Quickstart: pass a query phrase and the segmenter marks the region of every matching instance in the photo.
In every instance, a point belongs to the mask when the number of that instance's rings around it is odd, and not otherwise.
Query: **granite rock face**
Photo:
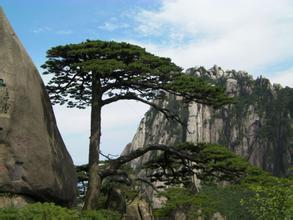
[[[135,199],[132,203],[127,206],[127,208],[125,216],[124,215],[123,220],[153,220],[155,219],[152,213],[152,211],[151,207],[147,202],[142,199]]]
[[[246,158],[249,162],[266,170],[277,176],[285,176],[289,165],[292,164],[293,148],[293,122],[292,118],[293,112],[293,89],[289,88],[283,88],[279,85],[272,85],[267,79],[260,77],[255,79],[250,75],[245,72],[225,71],[215,65],[214,67],[208,70],[201,67],[188,69],[186,74],[202,77],[224,87],[229,95],[235,97],[237,103],[216,110],[211,107],[196,103],[186,104],[178,97],[169,94],[165,99],[156,103],[172,110],[173,114],[178,114],[183,122],[187,126],[183,126],[173,121],[168,121],[163,114],[152,108],[145,114],[131,143],[126,146],[122,154],[126,155],[132,151],[150,144],[162,144],[171,145],[182,142],[203,143],[213,143],[222,145],[227,147],[237,154]],[[148,153],[141,157],[130,162],[130,165],[137,171],[137,175],[144,178],[154,171],[150,170],[142,170],[141,167],[145,162],[157,157],[158,152],[152,152]],[[165,198],[157,197],[152,188],[147,185],[142,184],[140,191],[142,196],[152,203],[152,208],[160,208]],[[193,176],[192,180],[197,187],[200,187],[200,180]],[[157,187],[163,184],[159,182],[152,183]]]
[[[177,97],[169,95],[166,100],[159,103],[162,106],[172,109],[173,113],[177,113],[186,125],[186,129],[176,122],[169,121],[159,112],[154,109],[150,109],[142,120],[131,144],[127,145],[122,154],[126,154],[131,151],[149,144],[175,144],[181,142],[204,143],[213,143],[220,144],[227,147],[239,155],[241,155],[252,163],[278,176],[282,176],[286,174],[288,166],[291,162],[291,156],[293,139],[292,126],[293,93],[291,88],[283,88],[279,85],[272,85],[267,79],[260,77],[255,79],[247,73],[242,71],[224,71],[219,67],[215,66],[207,71],[203,67],[187,69],[186,73],[192,75],[202,77],[226,88],[227,93],[231,96],[235,97],[236,101],[234,105],[225,106],[218,110],[212,108],[201,104],[193,103],[186,105]],[[151,152],[131,162],[132,168],[138,168],[152,157],[156,156],[157,152]]]
[[[74,203],[76,192],[76,176],[74,166],[71,158],[64,144],[57,127],[52,107],[43,83],[38,72],[7,20],[1,8],[0,9],[0,192],[7,192],[24,195],[38,201],[51,201],[56,203],[70,206]]]

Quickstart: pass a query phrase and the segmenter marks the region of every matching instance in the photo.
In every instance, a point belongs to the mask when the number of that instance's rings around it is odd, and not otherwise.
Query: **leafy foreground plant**
[[[250,213],[258,219],[264,220],[269,219],[277,220],[282,219],[288,220],[293,219],[293,182],[285,179],[280,179],[274,178],[270,185],[254,184],[249,186],[249,188],[253,194],[251,197],[243,198],[241,201],[242,206],[246,208]]]
[[[115,212],[109,210],[87,211],[83,211],[81,212],[77,210],[71,209],[66,208],[58,206],[52,203],[35,203],[20,209],[12,208],[4,209],[0,209],[0,219],[3,220],[29,220],[27,219],[34,220],[66,220],[71,219],[92,220],[119,220],[121,216]]]
[[[158,195],[167,198],[167,200],[163,207],[155,211],[156,216],[161,217],[170,217],[170,213],[173,214],[177,211],[186,214],[186,216],[192,219],[199,216],[205,219],[211,219],[215,213],[219,213],[227,219],[236,220],[240,219],[247,220],[289,220],[293,219],[293,180],[289,178],[280,178],[274,177],[267,173],[247,163],[245,170],[246,175],[238,182],[233,184],[225,182],[223,183],[209,179],[202,181],[202,188],[199,192],[190,187],[181,188],[177,186],[170,187]],[[243,170],[244,161],[242,158],[229,158],[234,160],[233,167],[240,163]]]
[[[169,198],[166,203],[162,208],[155,210],[155,215],[158,217],[165,217],[176,212],[183,212],[188,218],[193,219],[199,217],[206,219],[212,219],[212,217],[215,213],[219,213],[224,216],[228,219],[234,219],[249,220],[254,219],[252,215],[245,209],[244,210],[240,203],[241,198],[248,196],[251,192],[247,189],[238,185],[234,186],[222,187],[217,186],[204,186],[201,191],[197,193],[190,189],[184,188],[169,188],[164,192],[159,195]]]

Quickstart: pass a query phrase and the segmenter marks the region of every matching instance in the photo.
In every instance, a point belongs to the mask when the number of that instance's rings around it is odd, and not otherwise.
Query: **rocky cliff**
[[[161,113],[154,109],[150,109],[144,116],[132,141],[125,149],[123,155],[133,150],[147,145],[156,143],[165,144],[174,144],[179,142],[208,143],[215,143],[220,144],[229,148],[237,154],[241,155],[252,163],[278,176],[282,176],[286,174],[288,166],[291,162],[290,150],[292,149],[293,138],[292,129],[292,118],[291,120],[293,102],[292,89],[288,88],[283,88],[279,85],[272,85],[269,80],[262,77],[255,79],[246,72],[238,71],[224,71],[220,68],[215,66],[208,71],[202,67],[188,69],[185,73],[204,78],[214,83],[225,87],[228,95],[235,97],[236,104],[223,107],[217,110],[207,106],[195,103],[187,105],[183,103],[179,97],[169,96],[163,101],[159,101],[159,104],[171,109],[175,113],[179,115],[186,126],[183,126],[173,121],[168,121]],[[132,167],[137,168],[156,154],[156,152],[152,152],[132,162]]]
[[[52,107],[48,95],[37,70],[10,25],[3,12],[0,7],[0,193],[8,193],[25,196],[33,200],[42,201],[49,201],[69,206],[73,204],[76,196],[76,175],[72,160],[64,144],[57,127]],[[5,206],[6,201],[4,205],[0,201],[0,206]]]

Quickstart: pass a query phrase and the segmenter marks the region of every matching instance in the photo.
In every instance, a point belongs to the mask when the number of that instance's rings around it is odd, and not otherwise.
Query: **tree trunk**
[[[101,108],[102,104],[101,85],[99,80],[97,76],[93,76],[92,89],[91,124],[91,131],[89,149],[89,175],[88,188],[86,193],[85,202],[83,209],[88,210],[96,209],[97,208],[101,185],[101,179],[99,175],[99,153],[100,149],[101,127]]]

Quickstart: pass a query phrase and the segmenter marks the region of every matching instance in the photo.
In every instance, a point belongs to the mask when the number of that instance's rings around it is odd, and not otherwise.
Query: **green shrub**
[[[93,211],[83,211],[81,215],[82,216],[81,219],[84,220],[117,220],[121,219],[121,215],[118,213],[114,212],[110,210],[109,210],[101,209],[103,210]]]
[[[253,219],[251,215],[247,210],[243,208],[240,202],[243,197],[247,197],[249,193],[248,189],[242,186],[238,185],[232,185],[227,187],[213,186],[204,186],[200,192],[194,192],[191,190],[184,188],[170,188],[160,194],[168,199],[163,207],[154,211],[155,215],[159,217],[166,217],[175,210],[179,210],[184,212],[188,217],[192,219],[200,216],[205,219],[210,219],[216,213],[220,213],[228,219],[243,219],[241,220],[249,219]]]
[[[275,178],[274,184],[266,185],[255,184],[249,186],[250,190],[254,193],[251,197],[242,198],[241,202],[244,208],[246,208],[256,219],[263,220],[275,220],[282,219],[286,220],[293,219],[293,189],[292,184],[289,180],[283,179],[279,179]]]
[[[12,208],[0,209],[0,219],[3,220],[72,220],[80,220],[78,219],[85,220],[120,220],[120,215],[115,212],[109,210],[105,210],[89,211],[79,212],[78,210],[65,208],[60,206],[58,206],[52,203],[36,203],[25,206],[25,207],[20,209]]]
[[[42,203],[44,204],[38,203],[34,203],[36,204],[29,205],[21,209],[20,211],[23,216],[29,219],[39,220],[52,219],[60,219],[78,218],[78,216],[79,216],[77,211],[57,206],[51,203]]]
[[[19,210],[18,210],[14,208],[8,208],[6,209],[0,209],[0,219],[3,220],[1,219],[6,220],[15,220],[19,219]]]
[[[188,216],[193,218],[199,215],[205,219],[211,219],[211,216],[215,213],[219,213],[224,216],[229,220],[235,220],[239,219],[244,220],[289,220],[293,219],[293,180],[291,179],[273,177],[258,169],[249,169],[249,176],[244,179],[242,184],[232,184],[224,186],[210,185],[203,185],[203,186],[200,192],[194,192],[190,189],[184,188],[170,188],[160,194],[168,199],[162,208],[156,210],[155,214],[160,217],[168,216],[174,210],[178,210],[182,211]]]
[[[78,219],[79,217],[79,213],[75,210],[69,209],[54,205],[53,203],[36,203],[28,205],[26,207],[19,209],[14,208],[4,209],[0,209],[0,219],[6,220],[15,220],[13,219],[21,220],[25,220],[29,219],[34,220],[42,220],[61,219],[59,220],[68,219]]]

